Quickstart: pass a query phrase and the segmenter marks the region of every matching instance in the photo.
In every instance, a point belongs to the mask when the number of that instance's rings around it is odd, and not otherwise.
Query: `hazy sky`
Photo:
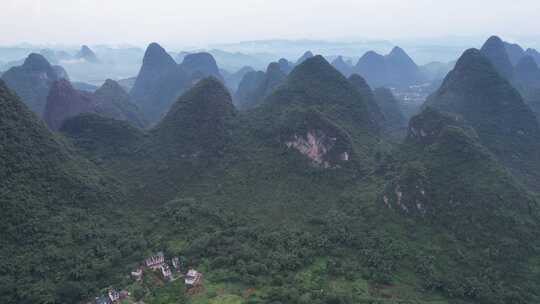
[[[462,36],[499,34],[509,41],[520,35],[538,35],[540,27],[540,0],[322,0],[72,0],[0,0],[0,44],[14,44],[23,42],[72,44],[123,43],[142,45],[152,41],[157,41],[170,46],[191,46],[217,43],[279,38],[290,39],[326,39],[359,38],[396,39],[452,35]]]

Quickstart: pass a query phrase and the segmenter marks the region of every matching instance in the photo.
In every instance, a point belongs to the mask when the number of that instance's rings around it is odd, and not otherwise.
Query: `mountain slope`
[[[65,119],[86,112],[92,112],[96,111],[96,104],[95,104],[91,93],[75,90],[69,81],[64,79],[54,83],[51,88],[47,100],[47,104],[43,115],[44,120],[51,130],[58,130],[61,126]]]
[[[402,112],[398,102],[395,97],[389,89],[383,88],[378,88],[373,91],[375,101],[383,114],[385,121],[385,125],[388,130],[396,131],[402,129],[407,126],[407,121]]]
[[[247,75],[245,82],[242,82],[241,86],[235,96],[235,100],[240,109],[246,109],[252,108],[257,106],[278,87],[284,82],[287,76],[281,69],[279,63],[273,62],[268,65],[266,72],[264,74],[257,72],[256,73]]]
[[[421,272],[426,289],[438,290],[446,294],[467,298],[475,303],[510,302],[517,297],[524,303],[535,301],[531,298],[540,296],[533,290],[536,283],[534,267],[529,262],[537,253],[537,240],[534,235],[538,229],[538,202],[523,189],[480,142],[474,130],[468,127],[455,115],[443,114],[428,108],[411,120],[407,140],[401,150],[400,168],[396,177],[387,187],[381,203],[402,216],[415,221],[416,239],[423,239],[433,245],[425,247],[428,255],[433,254],[433,258]]]
[[[107,79],[104,84],[93,93],[93,99],[94,99],[98,110],[96,111],[101,115],[119,120],[127,121],[135,127],[144,128],[147,124],[142,114],[136,105],[132,103],[129,95],[117,82],[110,79]]]
[[[234,101],[236,105],[240,108],[248,104],[253,101],[254,96],[257,89],[261,84],[264,80],[265,76],[265,72],[261,71],[253,71],[246,73],[242,79],[234,96]]]
[[[503,77],[508,80],[512,80],[513,76],[513,67],[507,52],[505,46],[504,42],[497,36],[491,36],[484,44],[481,49],[482,54],[488,58],[499,74]]]
[[[346,62],[344,60],[342,56],[338,56],[337,58],[333,60],[331,64],[339,71],[345,76],[348,77],[353,73],[353,67]]]
[[[141,109],[149,123],[156,123],[166,112],[174,102],[176,98],[190,86],[188,73],[178,66],[174,60],[158,43],[153,43],[148,46],[143,59],[143,63],[134,85],[130,92],[133,101]]]
[[[447,76],[440,89],[427,99],[426,104],[442,111],[450,112],[462,115],[466,123],[470,124],[478,132],[479,140],[507,166],[512,169],[527,181],[532,182],[538,177],[538,169],[540,165],[540,155],[536,152],[540,147],[540,127],[533,113],[510,83],[501,76],[486,57],[479,51],[472,49],[465,52],[458,61],[454,70]]]
[[[0,256],[10,258],[0,260],[1,275],[0,299],[1,303],[73,303],[87,297],[106,282],[118,282],[121,278],[108,269],[120,261],[120,255],[128,261],[135,252],[135,246],[124,247],[119,243],[136,241],[132,237],[135,231],[126,231],[118,225],[125,220],[112,220],[118,215],[113,207],[123,199],[113,181],[100,174],[93,165],[76,155],[63,139],[51,133],[41,121],[0,81],[0,105],[3,109],[0,114],[0,179],[0,204],[2,211],[0,226]]]
[[[118,120],[127,121],[137,127],[144,127],[146,124],[137,107],[131,103],[129,95],[121,88],[119,84],[111,80],[107,80],[104,84],[93,93],[77,90],[72,85],[68,80],[63,79],[54,83],[51,88],[47,99],[47,103],[43,117],[45,121],[51,130],[59,130],[66,119],[70,118],[82,113],[95,113],[100,115]]]
[[[311,58],[315,56],[314,55],[311,51],[307,51],[296,61],[295,65],[298,65],[302,63],[306,60]]]
[[[218,68],[217,63],[213,56],[210,53],[203,52],[197,53],[187,54],[180,65],[190,76],[193,80],[198,79],[206,78],[211,76],[223,82],[224,82],[223,77],[220,73]]]
[[[515,67],[515,81],[520,85],[530,88],[540,88],[540,69],[534,60],[531,56],[523,56],[518,62]]]
[[[220,153],[225,141],[227,141],[229,121],[234,117],[235,111],[230,94],[228,92],[221,82],[215,78],[212,77],[203,79],[199,82],[190,90],[179,98],[163,119],[151,132],[156,136],[157,145],[160,145],[174,153],[182,153],[187,155],[194,154],[207,154]]]
[[[380,108],[375,100],[375,95],[374,97],[373,91],[364,78],[363,78],[357,74],[352,74],[348,79],[351,84],[355,87],[362,97],[366,104],[370,113],[370,116],[374,119],[376,124],[380,126],[385,126],[385,118]]]
[[[85,60],[86,62],[93,63],[99,63],[100,61],[97,56],[87,45],[83,45],[80,50],[75,56],[75,58]]]
[[[30,108],[32,110],[39,115],[43,113],[46,103],[46,99],[50,88],[53,82],[60,79],[61,77],[44,57],[38,54],[30,54],[25,60],[22,66],[14,67],[5,72],[2,76],[2,78],[11,89],[15,91]]]
[[[365,78],[372,87],[391,86],[408,86],[422,81],[424,78],[419,68],[410,57],[406,54],[404,50],[398,47],[394,47],[390,53],[384,56],[372,51],[366,53],[359,59],[353,71]]]
[[[521,59],[525,55],[525,51],[519,44],[513,43],[504,42],[505,49],[507,53],[511,63],[515,66]]]

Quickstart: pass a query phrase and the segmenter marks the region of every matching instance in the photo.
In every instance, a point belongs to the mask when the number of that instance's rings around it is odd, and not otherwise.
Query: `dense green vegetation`
[[[221,83],[211,78],[201,81],[177,101],[159,125],[145,132],[125,123],[87,113],[67,120],[62,129],[62,136],[51,133],[5,88],[2,93],[0,157],[7,172],[1,172],[0,178],[9,182],[0,189],[2,210],[7,210],[0,227],[1,256],[16,256],[0,263],[2,303],[71,303],[91,298],[107,287],[129,288],[133,298],[150,304],[187,303],[437,303],[534,303],[540,301],[540,271],[537,199],[521,186],[484,144],[481,132],[457,114],[442,114],[430,108],[411,120],[407,140],[396,147],[380,138],[381,125],[374,119],[361,92],[319,55],[298,65],[281,85],[258,107],[246,112],[235,111],[230,96]],[[155,274],[147,274],[142,282],[136,283],[126,277],[143,257],[162,249],[168,257],[180,255],[183,265],[204,272],[204,290],[195,294],[188,293],[180,280],[164,285]],[[327,168],[314,165],[310,158],[285,144],[292,138],[302,138],[309,132],[332,138],[334,146],[314,149],[338,165]],[[349,152],[350,158],[335,160],[344,151]]]
[[[537,188],[538,175],[540,171],[540,126],[534,114],[516,89],[505,79],[501,76],[490,62],[479,51],[472,49],[465,52],[458,61],[455,69],[448,74],[440,89],[427,100],[426,104],[440,110],[458,114],[477,131],[481,143],[491,151],[501,162],[507,166],[530,187]]]
[[[123,268],[128,260],[140,249],[145,248],[145,241],[136,229],[130,229],[129,218],[123,216],[115,204],[121,203],[121,196],[113,180],[101,174],[94,165],[77,156],[65,140],[51,133],[19,99],[0,81],[0,105],[3,110],[0,115],[0,203],[2,214],[0,225],[0,282],[0,303],[71,303],[113,280],[120,278],[117,267]]]

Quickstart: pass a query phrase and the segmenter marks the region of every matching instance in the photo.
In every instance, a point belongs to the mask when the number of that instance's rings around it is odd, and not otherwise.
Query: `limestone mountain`
[[[346,62],[345,61],[342,56],[339,56],[332,61],[332,66],[333,66],[345,76],[348,77],[353,73],[353,67]]]
[[[433,81],[437,81],[443,79],[447,74],[452,69],[455,62],[450,62],[446,63],[442,62],[431,62],[426,64],[419,67],[425,79]]]
[[[389,74],[388,68],[385,57],[373,51],[368,51],[360,58],[355,67],[355,72],[362,76],[366,78],[372,86],[376,87],[384,85],[388,82]]]
[[[11,89],[15,91],[31,110],[41,116],[45,108],[46,100],[51,85],[65,75],[58,74],[58,70],[51,66],[49,62],[41,55],[33,53],[26,58],[23,65],[11,68],[2,75],[2,78]]]
[[[395,46],[389,54],[385,56],[386,61],[389,68],[390,76],[389,74],[391,83],[400,84],[412,84],[418,82],[422,80],[422,76],[418,66],[416,64],[402,48]]]
[[[379,106],[375,100],[375,97],[372,89],[369,85],[364,78],[357,74],[352,74],[348,79],[349,81],[355,88],[360,94],[367,106],[370,113],[370,117],[374,118],[376,124],[383,126],[385,125],[385,118]]]
[[[96,105],[97,111],[98,114],[118,120],[126,121],[136,127],[143,128],[148,124],[145,121],[142,114],[136,105],[132,103],[129,95],[115,80],[107,79],[104,84],[93,93],[93,98]]]
[[[156,123],[167,111],[181,93],[191,86],[190,80],[190,76],[184,69],[177,65],[173,58],[157,43],[153,43],[148,46],[144,56],[142,65],[134,85],[130,92],[133,101],[140,109],[150,123]]]
[[[276,108],[289,107],[294,104],[300,104],[308,108],[313,107],[321,107],[325,109],[324,113],[337,121],[341,118],[342,122],[346,122],[363,127],[367,130],[376,130],[377,126],[375,122],[370,116],[368,107],[358,91],[345,77],[334,68],[321,56],[318,55],[307,60],[303,63],[295,68],[288,77],[285,83],[266,99],[264,103]]]
[[[298,65],[302,63],[306,60],[315,56],[314,55],[311,51],[307,51],[296,61],[295,65]]]
[[[235,115],[235,111],[230,94],[221,82],[215,78],[209,77],[200,81],[191,89],[181,96],[171,108],[163,119],[152,131],[161,147],[175,154],[181,153],[187,155],[211,154],[220,153],[229,135],[228,126],[229,122]]]
[[[392,92],[392,91],[386,88],[376,88],[373,93],[375,100],[384,117],[385,121],[384,124],[387,130],[394,131],[403,130],[407,124],[407,120],[404,115],[401,109],[398,101]]]
[[[531,184],[538,178],[538,169],[540,165],[540,155],[536,152],[540,147],[540,127],[532,111],[524,102],[521,96],[480,51],[471,48],[465,52],[458,61],[454,70],[449,73],[438,91],[428,98],[426,104],[442,111],[454,113],[463,116],[465,122],[473,127],[478,134],[481,143],[485,146],[504,164],[525,180]]]
[[[227,75],[223,75],[223,73],[221,73],[224,77],[225,83],[230,90],[232,92],[236,92],[244,76],[248,73],[254,71],[253,67],[246,66],[233,73],[231,73]]]
[[[508,80],[512,80],[513,76],[513,67],[509,57],[504,43],[499,37],[495,36],[491,36],[484,44],[481,49],[481,51],[490,61],[499,73],[503,77]]]
[[[519,44],[515,43],[504,42],[505,49],[511,62],[514,67],[520,61],[523,56],[525,56],[525,51]]]
[[[95,267],[113,267],[114,261],[97,257],[111,254],[114,248],[119,248],[118,238],[111,232],[114,212],[110,208],[121,201],[121,197],[111,181],[103,175],[89,162],[78,156],[64,139],[50,132],[44,124],[7,87],[0,79],[0,128],[1,132],[0,141],[0,205],[2,209],[2,220],[0,224],[0,255],[9,259],[0,261],[2,272],[1,303],[11,303],[76,302],[87,296],[91,289],[73,281],[72,275],[64,270],[78,268],[78,274],[85,278],[86,283],[97,284],[102,279],[115,281],[111,275],[103,272],[104,277],[100,279],[91,274]],[[97,234],[81,238],[78,232],[94,230]],[[72,292],[67,295],[61,291],[66,285]],[[48,252],[48,258],[42,254],[44,250]],[[133,233],[124,231],[126,237]],[[26,265],[21,268],[14,265]]]
[[[531,88],[540,88],[540,69],[533,58],[527,55],[521,58],[515,67],[515,81],[519,84],[526,87]]]
[[[384,56],[372,51],[368,52],[361,57],[355,67],[354,72],[365,78],[371,86],[375,87],[388,86],[407,86],[418,83],[424,80],[424,77],[420,69],[404,50],[398,47],[394,47],[390,53]]]
[[[525,51],[525,55],[531,56],[536,62],[538,66],[539,65],[540,67],[540,52],[539,52],[535,49],[530,48]]]
[[[494,156],[481,143],[475,131],[455,114],[442,113],[427,107],[422,113],[412,118],[409,127],[408,136],[401,150],[401,158],[398,174],[388,185],[380,202],[388,208],[416,222],[416,229],[431,231],[430,239],[436,247],[440,246],[439,256],[433,264],[433,271],[426,272],[426,282],[429,287],[436,281],[437,289],[445,294],[456,290],[449,278],[455,275],[478,276],[476,269],[481,265],[490,268],[497,274],[489,279],[479,279],[478,283],[489,285],[488,281],[497,280],[506,284],[509,289],[520,290],[525,283],[516,281],[513,276],[519,272],[525,277],[531,278],[535,276],[528,263],[512,262],[503,266],[499,259],[505,256],[504,260],[527,261],[534,254],[536,241],[533,235],[538,226],[538,202],[502,167]],[[497,289],[487,289],[472,296],[481,302],[493,296],[501,298],[506,296]],[[513,245],[509,247],[503,242],[493,242],[490,237],[494,235],[512,240]],[[462,244],[463,256],[456,255],[461,249],[454,248],[444,240],[452,239]],[[492,256],[474,248],[489,248],[497,251],[502,255]],[[463,257],[467,255],[466,266],[453,266],[461,263]],[[464,283],[463,288],[468,289],[476,284]],[[439,275],[443,272],[447,273],[446,279]]]
[[[324,167],[340,167],[352,161],[359,161],[357,155],[366,155],[370,149],[370,143],[374,142],[379,130],[378,124],[371,115],[367,103],[362,97],[360,93],[346,78],[321,56],[319,55],[308,59],[294,69],[289,75],[285,83],[277,88],[261,105],[256,118],[260,123],[274,126],[267,131],[279,137],[282,144],[301,153],[312,161]],[[341,139],[328,145],[328,138],[334,138]],[[328,153],[332,156],[330,161],[324,156]],[[297,124],[298,121],[310,122],[307,124]]]
[[[265,72],[261,71],[253,71],[246,73],[239,84],[238,88],[235,93],[234,98],[234,103],[240,108],[245,106],[243,105],[249,105],[254,97],[255,93],[260,85],[264,80],[265,76]]]
[[[286,59],[284,58],[282,58],[278,60],[278,65],[279,63],[280,68],[285,74],[289,74],[292,70],[293,68],[293,64]]]
[[[256,107],[280,85],[284,82],[287,76],[281,69],[279,63],[274,62],[269,64],[263,78],[260,73],[258,74],[250,75],[251,79],[246,81],[241,90],[239,89],[238,94],[235,99],[239,107],[245,109]],[[248,90],[254,83],[253,90]],[[253,84],[249,82],[253,80]]]
[[[83,45],[80,50],[75,56],[75,58],[85,60],[86,62],[93,63],[99,63],[100,61],[97,56],[87,45]]]
[[[51,130],[58,130],[66,118],[71,117],[84,112],[93,112],[97,110],[91,93],[75,90],[68,80],[63,79],[55,82],[51,88],[47,100],[47,104],[43,116],[46,123]]]
[[[193,82],[196,82],[201,79],[211,76],[223,82],[223,77],[220,73],[218,68],[217,63],[213,56],[209,53],[203,52],[198,53],[193,53],[185,55],[181,64],[181,68],[185,71],[190,74]]]
[[[68,80],[63,79],[54,83],[48,95],[46,108],[43,116],[45,121],[51,130],[59,130],[64,122],[68,118],[73,117],[82,113],[95,113],[107,117],[119,120],[125,120],[137,127],[144,127],[145,123],[140,114],[136,106],[130,102],[129,95],[115,82],[111,80],[106,81],[103,86],[98,89],[93,93],[75,89]]]
[[[159,125],[148,131],[137,130],[124,123],[88,114],[69,119],[64,126],[71,141],[86,155],[121,181],[132,199],[131,208],[139,210],[151,219],[137,221],[149,234],[145,236],[152,247],[181,251],[195,265],[212,265],[206,282],[231,284],[230,275],[244,286],[255,286],[262,294],[261,301],[278,300],[283,303],[301,302],[318,303],[404,302],[513,303],[537,303],[538,232],[537,203],[505,170],[464,119],[425,112],[411,123],[409,139],[394,150],[381,136],[363,96],[350,82],[321,56],[316,56],[296,66],[281,85],[257,107],[249,111],[236,112],[223,85],[215,79],[202,80],[180,97]],[[317,278],[304,275],[316,266]],[[210,275],[228,272],[223,281]],[[323,275],[332,278],[331,282],[317,279]],[[181,240],[183,249],[175,248]],[[273,288],[267,295],[263,288]],[[128,217],[129,207],[122,214]],[[349,284],[355,284],[351,294]]]

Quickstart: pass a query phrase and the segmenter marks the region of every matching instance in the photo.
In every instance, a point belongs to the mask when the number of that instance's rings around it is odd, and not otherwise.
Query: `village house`
[[[137,281],[141,281],[143,276],[143,271],[142,267],[140,267],[135,271],[131,272],[131,276]]]
[[[112,303],[116,302],[120,300],[120,293],[118,292],[114,289],[110,289],[108,293],[108,296],[110,300]]]
[[[146,259],[145,262],[146,267],[150,268],[153,270],[158,270],[164,262],[165,260],[163,252],[158,252],[157,254]]]
[[[185,276],[185,283],[189,289],[189,287],[196,287],[202,285],[202,280],[203,276],[202,273],[199,272],[193,269],[190,269]]]
[[[160,266],[160,270],[161,274],[165,280],[172,280],[172,272],[169,266],[165,263],[164,263]]]
[[[173,267],[176,272],[180,272],[180,262],[178,257],[174,257],[173,259],[172,257],[172,263]]]
[[[112,304],[112,303],[108,296],[99,296],[101,297],[96,297],[95,300],[95,304]]]

